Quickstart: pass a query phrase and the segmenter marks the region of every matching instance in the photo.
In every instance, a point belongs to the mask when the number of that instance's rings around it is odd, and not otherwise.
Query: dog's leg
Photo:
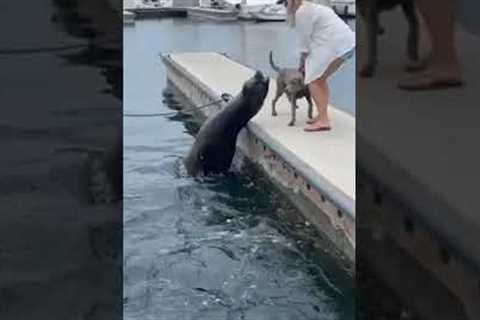
[[[308,103],[308,118],[311,119],[313,118],[313,105],[311,96],[309,92],[305,95],[305,97]]]
[[[407,19],[408,25],[407,51],[408,62],[406,68],[407,71],[416,71],[419,67],[418,47],[419,37],[419,28],[418,19],[415,10],[415,6],[413,1],[404,1],[402,4],[402,8]]]
[[[378,26],[378,0],[369,1],[369,6],[365,10],[365,18],[367,37],[367,55],[365,64],[360,72],[360,76],[365,77],[372,77],[375,71],[377,60],[377,39],[379,27]]]
[[[272,101],[272,116],[276,116],[278,115],[276,111],[276,103],[278,100],[280,96],[280,95],[277,94]]]
[[[295,97],[291,96],[289,96],[289,98],[291,106],[291,120],[288,124],[288,126],[294,126],[296,119],[296,101]]]
[[[272,116],[277,116],[276,108],[276,104],[281,95],[284,93],[284,89],[283,85],[282,85],[277,82],[277,88],[275,96],[273,100],[272,101]]]

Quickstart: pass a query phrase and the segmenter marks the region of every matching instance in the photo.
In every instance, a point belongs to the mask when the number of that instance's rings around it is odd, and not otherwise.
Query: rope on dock
[[[221,102],[228,102],[232,99],[232,95],[225,93],[221,94],[221,99],[217,100],[201,106],[188,109],[184,109],[180,110],[179,111],[185,111],[183,112],[194,111],[200,109],[202,109]],[[124,117],[152,117],[167,116],[171,116],[176,115],[178,111],[174,111],[170,111],[170,112],[159,113],[143,114],[137,114],[133,113],[123,114]]]

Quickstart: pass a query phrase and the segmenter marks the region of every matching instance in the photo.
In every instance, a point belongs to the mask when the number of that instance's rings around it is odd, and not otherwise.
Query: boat
[[[208,1],[200,1],[200,6],[196,7],[191,7],[187,8],[187,15],[190,17],[204,19],[227,22],[232,21],[236,21],[238,18],[238,10],[235,6],[228,3],[222,2],[215,0]]]
[[[340,16],[344,18],[354,18],[356,15],[356,5],[355,0],[332,0],[331,2],[331,6],[334,11]]]
[[[138,5],[138,7],[147,8],[157,8],[172,7],[172,0],[142,0]]]
[[[286,21],[287,17],[287,14],[285,6],[280,4],[280,5],[275,4],[273,5],[267,5],[263,6],[263,8],[258,11],[253,11],[249,13],[253,16],[254,20],[258,22],[263,22]]]
[[[127,10],[123,10],[123,24],[126,25],[134,25],[135,23],[135,15],[134,13]]]
[[[187,14],[189,17],[196,18],[212,20],[221,21],[236,21],[238,17],[238,11],[225,8],[221,8],[199,7],[193,7],[191,8],[187,8]]]
[[[238,10],[238,19],[243,20],[251,21],[255,20],[254,15],[253,17],[252,12],[258,12],[265,6],[263,5],[251,5],[237,4],[236,7]]]
[[[136,19],[150,18],[173,17],[187,17],[187,12],[186,7],[193,6],[198,0],[124,0],[124,10],[134,13]]]
[[[266,5],[271,5],[276,3],[276,0],[224,0],[235,7],[238,11],[238,19],[243,20],[255,20],[254,16],[250,13],[254,12],[258,12],[262,10]]]

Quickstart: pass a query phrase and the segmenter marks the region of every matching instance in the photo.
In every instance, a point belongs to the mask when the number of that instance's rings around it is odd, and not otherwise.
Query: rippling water
[[[124,248],[124,294],[126,319],[328,319],[354,319],[354,292],[352,275],[329,253],[330,247],[269,182],[253,169],[206,181],[197,181],[184,175],[181,159],[194,141],[193,135],[200,125],[193,118],[181,114],[170,117],[136,118],[124,117]],[[126,27],[124,31],[124,112],[147,113],[168,111],[177,104],[186,104],[180,97],[165,100],[162,94],[166,87],[165,69],[158,56],[159,52],[182,51],[224,51],[237,59],[267,72],[269,68],[265,57],[270,47],[277,48],[277,60],[288,65],[295,62],[290,53],[293,36],[284,24],[218,24],[166,19],[140,21],[133,27]],[[338,94],[348,88],[348,74],[343,70],[335,80],[341,85],[332,84],[332,90],[344,104],[346,110],[354,111],[354,105],[348,103],[350,94]]]

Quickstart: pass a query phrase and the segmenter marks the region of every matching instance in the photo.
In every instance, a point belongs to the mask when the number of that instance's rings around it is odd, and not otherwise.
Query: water
[[[0,319],[118,319],[119,292],[121,288],[122,271],[116,257],[121,256],[117,235],[121,235],[121,208],[118,204],[93,202],[93,196],[103,194],[109,184],[104,168],[91,166],[109,152],[116,139],[121,102],[115,98],[121,86],[115,79],[122,71],[115,63],[121,52],[114,45],[116,24],[110,22],[116,17],[107,10],[95,10],[96,21],[88,18],[92,2],[82,5],[82,1],[33,1],[27,6],[19,1],[1,1],[0,6],[0,19],[4,32],[0,40],[0,98],[2,109],[0,121],[0,139],[2,146],[0,177],[0,289]],[[73,50],[53,51],[44,49],[80,44],[85,47]],[[102,30],[109,35],[108,51],[98,28],[100,19]],[[100,45],[92,45],[87,39],[93,33],[98,34]]]
[[[193,118],[181,114],[170,117],[136,118],[124,117],[124,298],[126,319],[276,319],[354,319],[354,292],[352,275],[327,252],[331,248],[266,179],[252,170],[202,182],[186,177],[180,160],[194,141],[193,135],[200,125]],[[164,103],[162,92],[166,86],[165,69],[157,55],[162,52],[183,51],[216,51],[225,52],[239,60],[273,75],[268,66],[267,52],[272,47],[280,64],[292,64],[295,60],[289,49],[294,37],[284,24],[231,24],[193,23],[188,20],[139,20],[134,27],[124,27],[124,108],[126,113],[151,113],[168,111],[177,104],[187,103],[178,97]],[[348,85],[350,76],[345,72],[355,64],[350,62],[332,83],[332,91],[338,104],[353,113],[354,92]]]

